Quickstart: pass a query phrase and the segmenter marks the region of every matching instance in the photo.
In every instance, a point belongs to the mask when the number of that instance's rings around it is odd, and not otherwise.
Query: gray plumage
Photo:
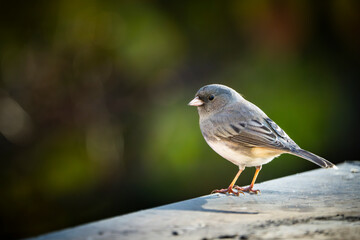
[[[274,158],[283,153],[289,153],[303,158],[325,168],[335,167],[335,165],[323,158],[300,148],[287,134],[258,107],[245,99],[238,93],[234,90],[226,86],[217,84],[213,84],[202,87],[196,94],[195,99],[188,105],[197,106],[200,119],[200,129],[206,141],[218,154],[242,168],[254,166],[260,166],[269,162]]]

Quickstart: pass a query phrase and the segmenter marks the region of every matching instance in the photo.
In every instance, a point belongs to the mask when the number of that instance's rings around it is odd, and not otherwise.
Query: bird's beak
[[[189,106],[202,106],[204,103],[197,95],[193,100],[188,103]]]

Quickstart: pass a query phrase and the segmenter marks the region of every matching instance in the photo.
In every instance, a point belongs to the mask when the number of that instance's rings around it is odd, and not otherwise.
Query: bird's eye
[[[207,98],[211,101],[214,99],[214,95],[211,95]]]

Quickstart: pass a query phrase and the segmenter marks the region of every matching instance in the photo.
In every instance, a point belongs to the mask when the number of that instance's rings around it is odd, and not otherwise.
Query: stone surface
[[[214,194],[125,215],[57,232],[44,235],[34,238],[38,240],[73,239],[92,239],[96,240],[121,239],[272,239],[360,239],[360,162],[348,162],[338,165],[339,169],[319,169],[257,184],[256,188],[261,190],[261,194],[257,195],[246,194],[238,197],[219,194]]]

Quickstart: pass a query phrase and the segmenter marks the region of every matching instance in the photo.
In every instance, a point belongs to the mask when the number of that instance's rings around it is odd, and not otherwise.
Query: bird
[[[189,106],[196,106],[198,111],[200,128],[202,134],[206,142],[214,151],[227,160],[238,166],[239,170],[227,189],[214,189],[211,193],[221,193],[239,196],[245,192],[252,194],[258,194],[261,190],[255,190],[254,185],[258,175],[263,165],[268,163],[277,157],[284,153],[291,154],[307,160],[324,168],[337,168],[334,164],[323,158],[301,148],[272,120],[258,107],[254,104],[248,101],[241,95],[233,89],[224,85],[218,84],[212,84],[201,87],[195,95],[195,98],[188,103]],[[235,184],[240,175],[246,167],[256,167],[255,173],[251,183],[248,187],[240,187]]]

